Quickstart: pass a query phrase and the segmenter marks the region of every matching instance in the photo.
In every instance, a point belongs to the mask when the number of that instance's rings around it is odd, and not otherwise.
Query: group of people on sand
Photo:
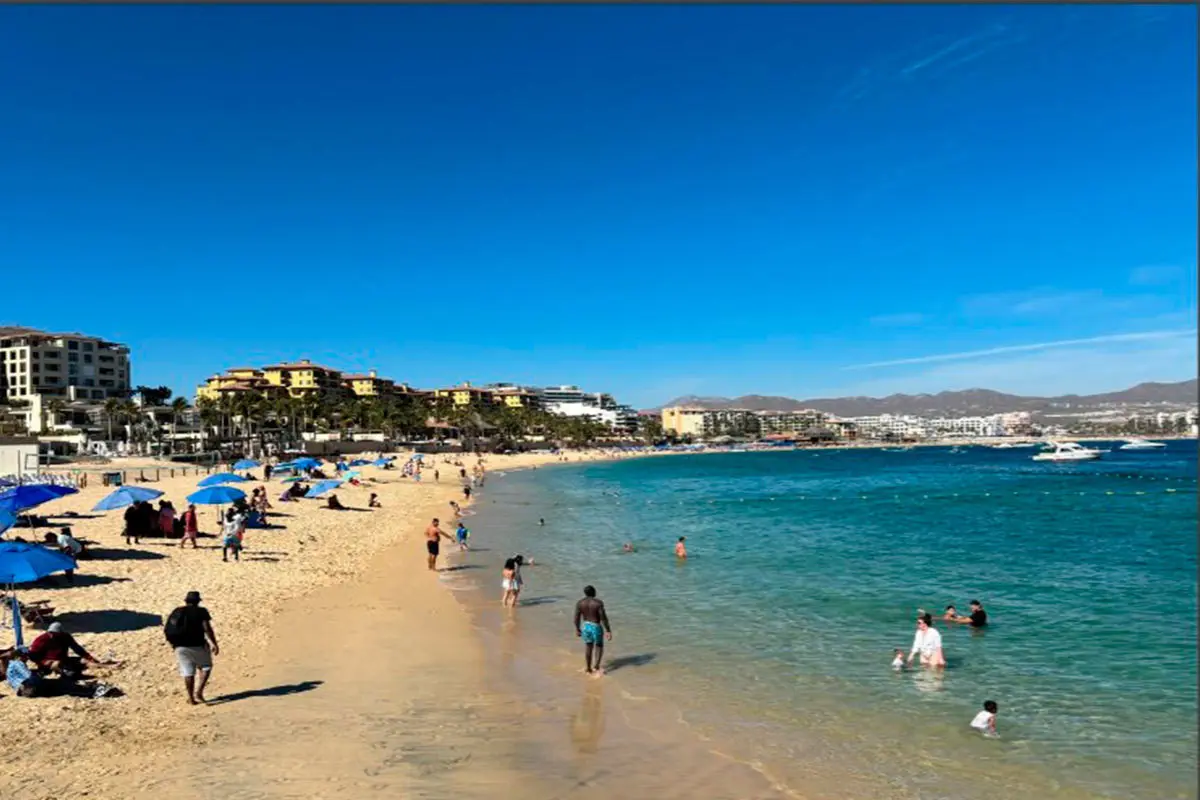
[[[18,697],[55,697],[65,695],[96,698],[122,694],[115,687],[91,678],[86,672],[88,666],[119,667],[121,662],[97,659],[79,644],[72,635],[64,630],[61,622],[54,622],[25,649],[11,648],[0,651],[0,667],[8,684]]]

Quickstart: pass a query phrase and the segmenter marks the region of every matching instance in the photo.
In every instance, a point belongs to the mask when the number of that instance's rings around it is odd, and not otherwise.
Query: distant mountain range
[[[1062,414],[1081,413],[1119,406],[1169,405],[1190,406],[1198,403],[1198,384],[1196,379],[1172,383],[1142,383],[1122,391],[1091,395],[1067,395],[1055,397],[1027,397],[980,389],[914,395],[896,394],[881,398],[861,397],[823,398],[802,400],[775,396],[747,395],[735,398],[688,396],[676,398],[663,406],[687,406],[713,409],[730,408],[778,411],[814,409],[842,416],[866,416],[882,414],[896,414],[926,416],[961,416],[984,415],[1014,411],[1027,411],[1033,414],[1050,413]]]

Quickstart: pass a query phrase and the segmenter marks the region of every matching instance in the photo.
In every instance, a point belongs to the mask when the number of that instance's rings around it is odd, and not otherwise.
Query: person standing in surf
[[[428,569],[432,571],[436,571],[436,561],[439,554],[440,538],[445,538],[449,541],[453,541],[452,537],[440,528],[440,521],[435,517],[425,531],[425,536],[427,541]]]
[[[911,665],[913,659],[919,652],[921,665],[936,668],[944,668],[946,664],[942,646],[942,639],[939,631],[934,628],[931,614],[925,612],[917,620],[917,629],[910,654],[905,663]]]
[[[605,639],[611,641],[612,632],[603,601],[596,598],[596,590],[591,584],[583,588],[584,597],[577,602],[574,615],[574,624],[577,636],[582,640],[585,646],[585,672],[594,675],[603,675],[605,671],[601,668]]]

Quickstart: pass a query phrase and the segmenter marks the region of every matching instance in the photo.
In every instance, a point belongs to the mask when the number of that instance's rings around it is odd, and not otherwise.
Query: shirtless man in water
[[[449,541],[453,541],[452,537],[440,528],[440,521],[435,517],[425,531],[425,536],[427,541],[428,563],[428,569],[432,571],[436,571],[436,562],[439,552],[440,538],[443,537]]]
[[[612,636],[611,627],[606,614],[604,603],[597,598],[595,588],[589,585],[584,587],[584,597],[577,602],[574,615],[574,624],[577,635],[585,643],[585,671],[589,674],[604,675],[601,665],[605,640],[611,640]]]

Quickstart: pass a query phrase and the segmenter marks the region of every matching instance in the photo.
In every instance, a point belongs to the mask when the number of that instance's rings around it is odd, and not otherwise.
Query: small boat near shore
[[[1120,450],[1156,450],[1165,448],[1166,444],[1161,442],[1151,441],[1140,437],[1136,437],[1129,440],[1118,448]]]
[[[1035,454],[1031,460],[1038,461],[1063,462],[1074,462],[1099,459],[1105,451],[1083,447],[1077,443],[1071,442],[1055,442],[1050,444],[1054,449]]]

